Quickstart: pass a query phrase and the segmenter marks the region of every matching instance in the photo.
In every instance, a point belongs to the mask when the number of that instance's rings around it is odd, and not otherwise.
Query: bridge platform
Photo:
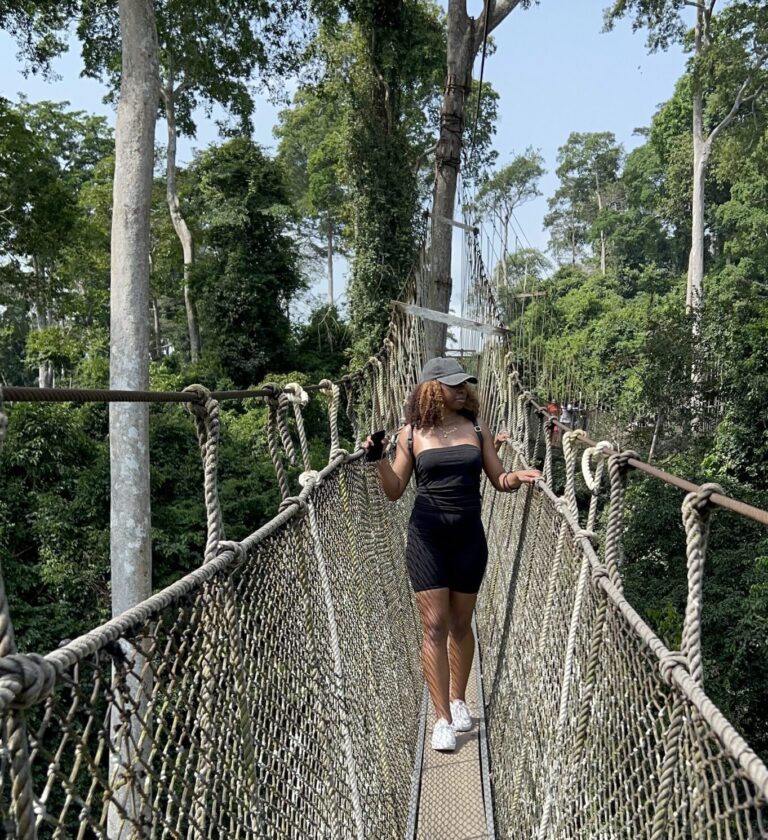
[[[452,753],[443,753],[432,750],[430,741],[434,719],[434,710],[426,692],[422,710],[422,722],[414,771],[408,840],[495,840],[488,768],[484,706],[482,691],[479,645],[475,631],[476,650],[467,690],[466,700],[473,717],[473,728],[467,733],[457,733],[457,749]]]

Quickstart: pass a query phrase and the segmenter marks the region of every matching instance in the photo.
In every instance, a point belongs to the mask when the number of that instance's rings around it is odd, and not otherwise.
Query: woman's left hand
[[[542,477],[542,473],[538,470],[521,470],[512,472],[509,474],[515,483],[515,489],[526,483],[535,484],[536,481]],[[511,486],[510,489],[514,489]]]

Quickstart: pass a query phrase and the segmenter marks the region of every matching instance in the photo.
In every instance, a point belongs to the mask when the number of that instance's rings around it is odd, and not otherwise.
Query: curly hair
[[[430,380],[419,385],[411,392],[406,405],[405,422],[416,429],[429,428],[442,424],[444,417],[444,405],[442,389],[440,383],[436,380]],[[458,412],[475,423],[479,408],[479,404],[474,388],[468,385],[466,387],[467,397],[464,408]]]

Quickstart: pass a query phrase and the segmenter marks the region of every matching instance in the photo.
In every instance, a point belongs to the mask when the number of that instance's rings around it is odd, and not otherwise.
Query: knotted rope
[[[327,379],[323,379],[319,384],[321,391],[326,393],[327,397],[327,409],[329,422],[330,438],[330,446],[329,461],[333,460],[336,455],[342,452],[348,454],[345,450],[341,450],[338,427],[338,419],[339,399],[340,389],[336,384]]]
[[[612,447],[610,441],[600,441],[596,446],[585,448],[582,457],[582,472],[585,483],[591,494],[586,526],[586,530],[593,531],[594,530],[600,491],[605,464]],[[595,456],[599,459],[594,474],[592,471],[592,460]]]
[[[565,498],[568,508],[574,517],[578,520],[579,513],[577,504],[575,482],[576,452],[575,442],[586,436],[584,430],[576,430],[574,431],[566,432],[563,437],[563,452],[565,464]]]
[[[338,624],[329,573],[313,498],[314,492],[319,480],[319,474],[312,467],[303,416],[303,411],[310,399],[298,383],[289,383],[284,389],[293,408],[303,461],[304,471],[299,478],[301,487],[308,490],[306,501],[310,532],[318,570],[318,576],[328,624],[333,664],[334,689],[342,734],[342,742],[357,839],[365,840],[365,827],[359,790],[358,777],[349,722],[349,710],[345,688],[345,676],[338,629]]]
[[[204,555],[204,562],[208,563],[217,556],[220,542],[224,537],[222,517],[217,485],[218,457],[220,434],[219,403],[211,397],[210,392],[203,385],[193,384],[183,390],[195,395],[195,400],[187,404],[187,409],[194,418],[196,431],[202,460],[204,479],[204,492],[207,520],[207,537]]]
[[[682,652],[688,662],[688,669],[691,676],[698,684],[703,685],[703,669],[701,649],[701,622],[703,595],[703,574],[712,510],[711,497],[714,493],[723,494],[723,489],[719,484],[708,483],[685,497],[682,507],[683,522],[686,534],[686,545],[688,572],[688,596],[682,638]]]
[[[266,427],[268,448],[275,471],[282,500],[286,499],[290,493],[288,482],[280,453],[278,426],[280,412],[280,408],[276,394],[278,386],[271,383],[264,388],[272,388],[272,396],[264,397],[268,407],[268,414]]]
[[[620,594],[623,590],[620,573],[621,534],[623,530],[626,479],[630,458],[637,458],[636,453],[630,451],[609,457],[609,473],[611,482],[610,501],[604,555],[604,567],[593,568],[593,578],[596,583],[598,577],[606,574]],[[592,712],[593,699],[608,606],[606,593],[600,588],[601,595],[593,626],[584,689],[578,715],[577,731],[575,743],[576,755],[581,756],[586,743],[587,733]]]
[[[688,574],[688,592],[680,652],[672,651],[660,663],[662,675],[667,682],[671,682],[673,669],[678,666],[684,667],[696,684],[703,687],[703,668],[701,646],[701,627],[703,580],[703,572],[712,510],[711,497],[714,493],[723,493],[719,484],[709,483],[688,494],[682,503],[682,517],[685,530]],[[651,840],[664,840],[668,835],[670,805],[675,787],[681,740],[686,718],[686,706],[682,696],[676,693],[670,723],[664,737],[664,759],[660,775],[660,784],[655,805]]]

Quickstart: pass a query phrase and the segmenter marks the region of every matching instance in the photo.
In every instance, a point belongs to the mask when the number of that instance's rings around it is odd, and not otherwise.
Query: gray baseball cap
[[[465,372],[463,368],[453,359],[438,357],[430,360],[425,364],[422,370],[420,378],[421,383],[432,380],[436,380],[447,385],[454,386],[467,382],[473,384],[477,384],[477,379],[473,376]]]

